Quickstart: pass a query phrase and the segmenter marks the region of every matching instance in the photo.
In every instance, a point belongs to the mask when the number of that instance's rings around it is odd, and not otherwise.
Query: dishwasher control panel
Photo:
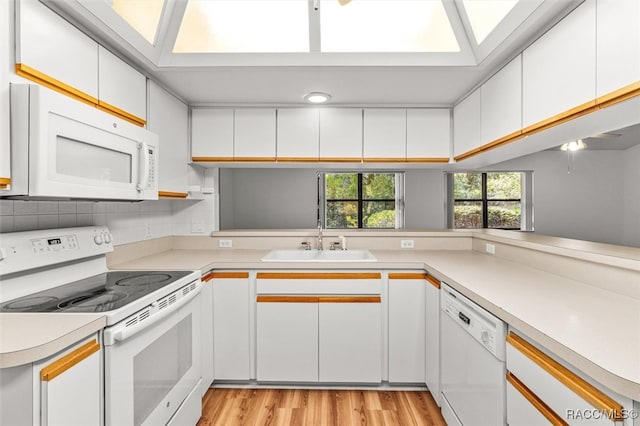
[[[460,293],[443,283],[441,291],[441,310],[452,319],[478,342],[499,359],[504,360],[505,348],[506,324],[502,321]]]

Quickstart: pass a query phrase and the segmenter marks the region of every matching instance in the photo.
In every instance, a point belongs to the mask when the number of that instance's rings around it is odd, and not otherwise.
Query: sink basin
[[[355,249],[357,250],[337,250],[333,251],[327,250],[295,250],[279,249],[270,251],[264,258],[260,259],[265,262],[374,262],[378,260],[367,250]]]

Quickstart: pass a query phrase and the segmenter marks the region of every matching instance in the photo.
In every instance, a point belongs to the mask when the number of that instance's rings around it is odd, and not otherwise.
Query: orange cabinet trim
[[[159,197],[168,198],[178,198],[183,199],[188,197],[188,193],[180,192],[162,191],[158,191],[158,195]]]
[[[550,422],[554,426],[570,426],[567,422],[554,411],[532,391],[510,372],[506,372],[506,380]]]
[[[448,157],[407,157],[405,161],[405,162],[410,163],[446,163],[450,162]]]
[[[381,303],[381,296],[319,296],[318,301],[320,303]]]
[[[0,189],[6,189],[11,183],[11,178],[1,177],[0,178]]]
[[[142,127],[146,125],[146,120],[142,119],[121,109],[106,102],[99,100],[97,105],[97,108],[106,112],[110,113],[135,125]]]
[[[595,100],[592,100],[546,119],[524,128],[522,131],[526,136],[531,135],[574,119],[598,110],[599,108]]]
[[[407,162],[406,158],[381,158],[372,157],[368,158],[363,158],[362,162],[367,163],[403,163]]]
[[[319,157],[319,162],[325,162],[346,163],[360,163],[362,162],[362,158],[358,157]]]
[[[441,282],[437,279],[434,277],[430,275],[427,275],[426,280],[439,290],[441,287]]]
[[[276,157],[234,157],[233,161],[240,162],[274,162],[276,161]]]
[[[234,157],[192,157],[192,161],[195,162],[230,162],[234,161]]]
[[[457,156],[455,158],[456,161],[460,161],[467,158],[480,154],[487,151],[507,144],[516,141],[525,137],[521,129],[515,132],[496,140],[464,153]]]
[[[515,333],[511,332],[507,335],[506,341],[539,366],[595,408],[606,413],[610,413],[613,420],[618,421],[623,421],[622,414],[623,406],[557,362]]]
[[[399,280],[408,279],[427,279],[427,274],[425,273],[389,273],[389,279],[401,279]]]
[[[40,373],[40,377],[41,381],[50,381],[79,363],[100,349],[99,341],[95,340],[88,342],[80,347],[43,368]]]
[[[15,70],[16,74],[49,88],[80,101],[95,107],[98,105],[99,101],[98,99],[90,95],[60,81],[24,64],[16,63],[15,66]]]
[[[318,161],[318,157],[277,157],[277,162],[309,162],[314,163]]]
[[[257,279],[381,279],[381,273],[340,273],[334,272],[330,273],[314,272],[309,273],[307,272],[257,272]]]
[[[249,278],[249,273],[247,272],[213,272],[207,275],[211,275],[211,279],[245,279]]]
[[[257,303],[318,303],[319,296],[280,296],[262,295],[256,297]]]
[[[631,84],[623,87],[619,89],[597,98],[596,102],[601,108],[605,108],[627,100],[636,96],[640,96],[640,81]]]

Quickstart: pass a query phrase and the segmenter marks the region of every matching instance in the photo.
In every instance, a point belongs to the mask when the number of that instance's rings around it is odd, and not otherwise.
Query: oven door
[[[150,325],[132,334],[122,333],[125,320],[105,330],[105,339],[113,341],[113,345],[105,346],[105,425],[123,426],[130,425],[166,425],[201,379],[200,332],[201,301],[199,292],[172,312],[163,314],[160,321],[154,320],[153,316],[140,322],[148,321]]]

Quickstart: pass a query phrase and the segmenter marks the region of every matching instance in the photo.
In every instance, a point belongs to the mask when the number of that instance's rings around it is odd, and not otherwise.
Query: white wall
[[[443,171],[433,170],[409,170],[405,172],[405,228],[417,228],[440,229],[446,227],[446,194],[445,175]]]
[[[640,247],[640,145],[624,150],[624,184],[623,188],[624,206],[624,214],[623,219],[624,231],[624,236],[622,244],[631,246]]]

